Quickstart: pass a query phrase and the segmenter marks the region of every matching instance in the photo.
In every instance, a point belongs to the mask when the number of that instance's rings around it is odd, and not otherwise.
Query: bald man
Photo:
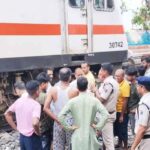
[[[73,88],[77,88],[77,79],[82,76],[84,75],[84,73],[81,68],[76,68],[75,71],[75,77],[76,79],[70,83],[70,86]]]
[[[54,87],[52,87],[47,96],[44,106],[44,110],[48,116],[52,118],[54,121],[53,139],[53,150],[64,150],[67,145],[67,150],[71,149],[70,148],[71,133],[69,132],[67,132],[62,128],[60,123],[58,119],[58,115],[63,108],[71,98],[76,97],[78,94],[78,90],[76,89],[72,89],[70,86],[71,75],[72,73],[70,69],[68,68],[62,68],[61,70],[60,68],[59,74],[60,84]],[[52,111],[50,107],[50,105],[53,101],[54,106],[54,110]],[[67,122],[69,122],[72,120],[68,119]]]
[[[118,136],[119,140],[118,146],[124,148],[124,150],[127,150],[128,148],[128,133],[127,129],[128,123],[127,106],[128,99],[130,96],[130,86],[128,82],[124,79],[125,74],[124,70],[120,69],[118,69],[115,73],[115,77],[118,83],[119,83],[119,87],[120,91],[119,96],[117,103],[117,113],[116,120],[114,126],[114,131],[116,136]]]

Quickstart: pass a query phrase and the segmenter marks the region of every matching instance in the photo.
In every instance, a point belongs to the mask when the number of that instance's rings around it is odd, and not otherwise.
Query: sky
[[[125,30],[126,31],[130,31],[132,27],[132,25],[131,21],[134,15],[133,11],[136,11],[138,7],[139,8],[141,6],[142,2],[142,0],[124,0],[126,4],[128,11],[129,12],[125,12],[122,14],[123,18],[123,22]]]

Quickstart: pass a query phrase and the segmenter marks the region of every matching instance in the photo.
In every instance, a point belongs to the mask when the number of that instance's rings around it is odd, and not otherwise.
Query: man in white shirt
[[[76,68],[75,71],[75,77],[76,79],[71,82],[70,85],[72,88],[77,88],[77,79],[82,76],[84,75],[84,74],[81,68]]]

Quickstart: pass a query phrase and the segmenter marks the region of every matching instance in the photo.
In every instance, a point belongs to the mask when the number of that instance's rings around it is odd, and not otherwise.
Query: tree
[[[145,3],[147,7],[150,7],[150,0],[145,0]]]
[[[140,27],[142,28],[140,29],[146,30],[150,30],[150,4],[149,0],[145,0],[145,4],[139,9],[136,11],[134,16],[132,20],[132,23],[137,26]]]

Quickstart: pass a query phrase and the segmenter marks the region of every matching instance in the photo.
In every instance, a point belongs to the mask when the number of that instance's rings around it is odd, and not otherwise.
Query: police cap
[[[138,84],[141,85],[146,86],[150,86],[150,77],[142,76],[140,77],[138,77],[137,80]]]

